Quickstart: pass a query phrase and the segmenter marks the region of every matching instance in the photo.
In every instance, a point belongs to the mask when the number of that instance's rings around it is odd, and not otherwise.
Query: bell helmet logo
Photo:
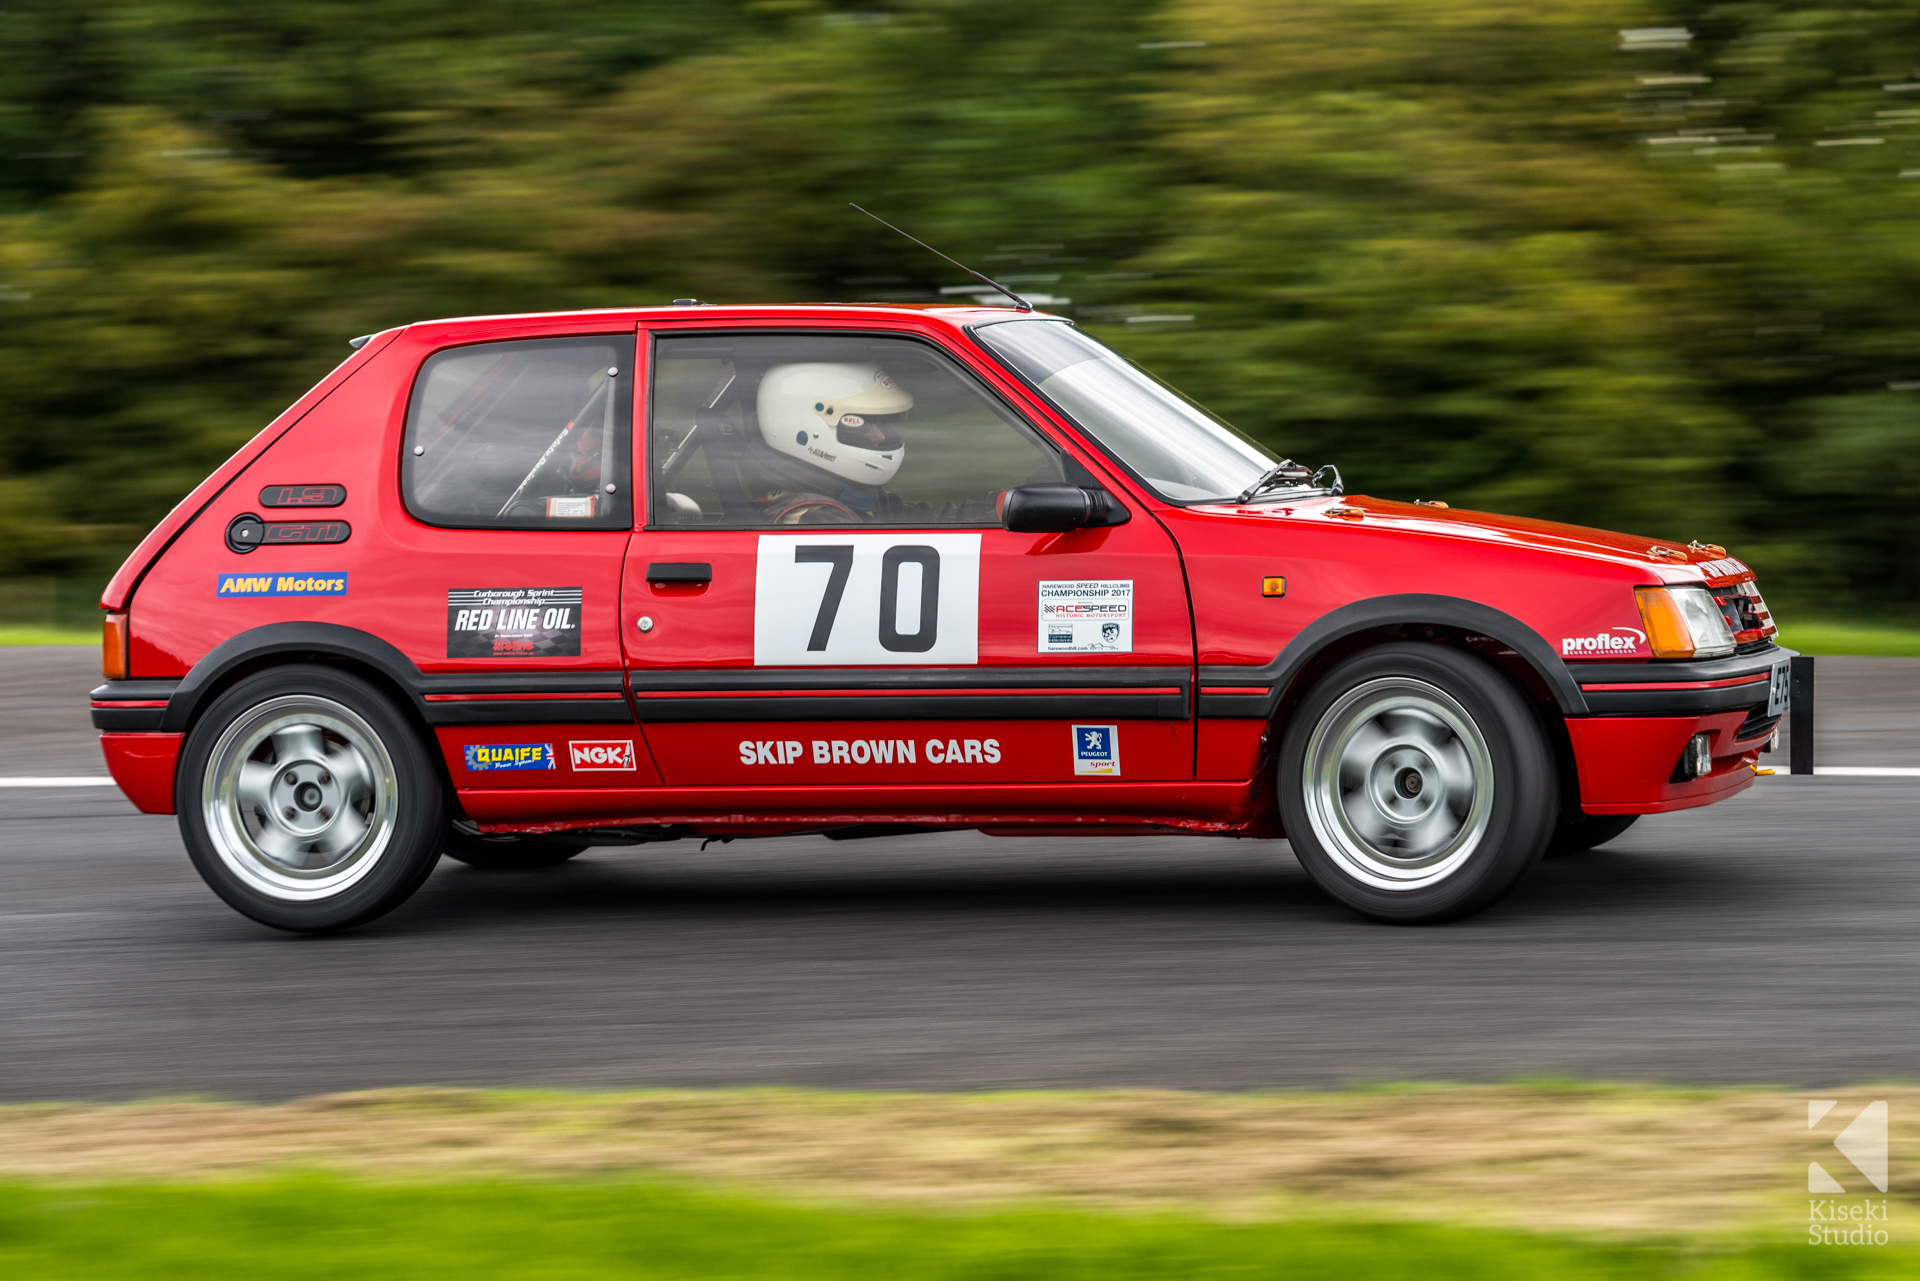
[[[1883,1100],[1869,1103],[1833,1140],[1833,1146],[1881,1193],[1889,1190],[1889,1104]],[[1808,1189],[1810,1193],[1844,1194],[1848,1190],[1819,1163],[1815,1161],[1808,1166]],[[1833,1100],[1809,1100],[1807,1129],[1812,1130],[1838,1103]]]
[[[1617,626],[1606,631],[1587,636],[1562,638],[1561,649],[1563,655],[1579,655],[1634,654],[1646,641],[1646,634],[1636,628]]]
[[[631,740],[569,742],[571,768],[577,772],[606,771],[634,771],[636,767],[634,746]]]

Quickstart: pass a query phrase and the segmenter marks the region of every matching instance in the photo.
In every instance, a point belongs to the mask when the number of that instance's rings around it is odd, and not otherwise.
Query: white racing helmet
[[[757,412],[762,439],[770,448],[805,462],[854,485],[879,488],[893,480],[904,458],[904,443],[894,422],[914,405],[913,396],[876,365],[868,363],[794,363],[769,368],[758,387]]]

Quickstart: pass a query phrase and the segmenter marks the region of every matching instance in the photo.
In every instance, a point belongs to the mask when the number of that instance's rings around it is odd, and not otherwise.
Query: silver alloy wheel
[[[1321,846],[1351,877],[1378,889],[1411,891],[1437,884],[1455,873],[1482,843],[1490,818],[1494,789],[1491,756],[1483,734],[1462,705],[1440,688],[1412,677],[1393,676],[1366,681],[1338,699],[1316,723],[1306,746],[1303,781],[1307,815]]]
[[[202,810],[209,836],[222,861],[245,885],[267,896],[286,901],[307,901],[339,894],[372,871],[392,839],[396,821],[397,790],[395,765],[378,733],[352,709],[322,696],[301,694],[276,697],[251,708],[229,726],[214,745],[203,780]]]

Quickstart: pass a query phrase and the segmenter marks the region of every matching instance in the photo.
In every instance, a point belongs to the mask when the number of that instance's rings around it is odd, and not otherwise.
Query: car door
[[[653,334],[648,397],[649,521],[630,546],[622,592],[622,632],[638,716],[668,785],[728,789],[741,806],[962,816],[1054,807],[1082,791],[1096,807],[1100,788],[1191,779],[1191,633],[1184,580],[1170,538],[1145,512],[1115,506],[1124,522],[1060,533],[1011,533],[998,523],[999,496],[1020,484],[1094,480],[1082,462],[1020,415],[951,353],[929,340],[899,333],[675,328]]]
[[[395,583],[379,625],[422,669],[427,713],[468,811],[492,819],[498,807],[474,793],[571,791],[658,783],[625,697],[617,612],[624,553],[632,532],[630,438],[634,346],[630,330],[614,334],[502,335],[495,341],[468,341],[425,352],[413,377],[399,440],[400,472],[388,554],[370,574]],[[567,812],[565,799],[537,812]]]

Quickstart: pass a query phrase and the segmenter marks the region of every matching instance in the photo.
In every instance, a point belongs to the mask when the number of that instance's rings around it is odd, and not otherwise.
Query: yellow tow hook
[[[1749,762],[1749,767],[1756,776],[1769,776],[1777,774],[1777,769],[1761,767],[1754,763]]]

